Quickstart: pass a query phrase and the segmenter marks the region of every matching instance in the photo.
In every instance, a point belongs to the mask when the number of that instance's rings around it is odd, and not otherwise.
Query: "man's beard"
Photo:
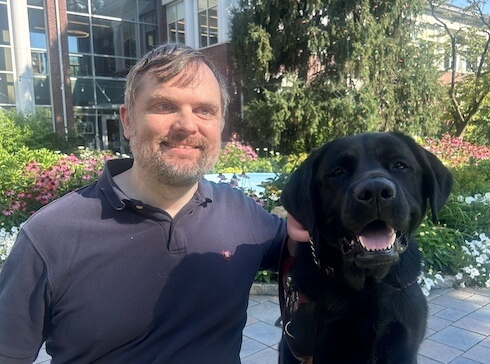
[[[198,182],[207,172],[209,172],[216,161],[219,153],[219,145],[215,147],[204,141],[188,143],[192,145],[199,145],[202,153],[199,159],[194,164],[190,165],[188,159],[181,163],[176,159],[169,161],[164,152],[160,148],[153,152],[152,146],[155,141],[145,141],[141,142],[137,136],[130,139],[130,146],[136,161],[146,172],[150,174],[159,182],[168,185],[183,187],[186,186],[191,186]],[[169,142],[170,138],[164,138],[160,143],[164,140]]]

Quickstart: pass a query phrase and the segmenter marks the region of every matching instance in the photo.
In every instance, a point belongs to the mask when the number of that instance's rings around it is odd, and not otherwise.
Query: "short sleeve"
[[[0,274],[0,361],[9,363],[32,362],[36,357],[41,346],[45,339],[43,333],[47,331],[46,317],[48,290],[46,266],[40,256],[27,237],[22,229]]]

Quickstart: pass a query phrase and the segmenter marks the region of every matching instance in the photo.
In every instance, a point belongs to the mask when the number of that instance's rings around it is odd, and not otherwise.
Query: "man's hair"
[[[228,109],[229,97],[226,81],[213,64],[204,54],[192,48],[180,43],[165,43],[155,48],[149,52],[132,67],[126,78],[124,101],[129,112],[132,113],[137,93],[143,78],[148,72],[162,83],[168,82],[169,80],[178,75],[187,67],[197,67],[202,64],[208,66],[216,78],[219,85],[221,99],[221,103],[223,122]],[[188,74],[183,76],[178,82],[182,85],[186,85],[193,81],[196,76],[196,72],[188,72]]]

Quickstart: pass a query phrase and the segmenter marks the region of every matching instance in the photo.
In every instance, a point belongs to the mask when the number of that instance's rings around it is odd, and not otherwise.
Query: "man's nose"
[[[198,131],[197,130],[196,117],[192,111],[193,110],[183,109],[178,115],[176,121],[174,122],[174,126],[176,130],[184,133],[193,134]]]

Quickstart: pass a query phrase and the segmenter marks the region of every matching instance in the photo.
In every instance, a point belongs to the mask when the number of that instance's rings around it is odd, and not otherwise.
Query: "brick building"
[[[118,110],[123,100],[124,79],[131,66],[144,54],[157,45],[167,40],[180,41],[200,50],[211,58],[221,72],[229,79],[232,102],[228,119],[232,119],[234,114],[239,111],[239,95],[233,84],[233,77],[228,54],[229,11],[234,2],[229,0],[181,0],[177,1],[157,0],[0,0],[0,107],[5,109],[12,108],[30,113],[43,108],[51,118],[54,130],[62,134],[71,128],[76,127],[83,132],[86,145],[93,148],[110,149],[127,152],[127,145],[119,123]],[[223,137],[228,138],[230,127],[228,122]]]

